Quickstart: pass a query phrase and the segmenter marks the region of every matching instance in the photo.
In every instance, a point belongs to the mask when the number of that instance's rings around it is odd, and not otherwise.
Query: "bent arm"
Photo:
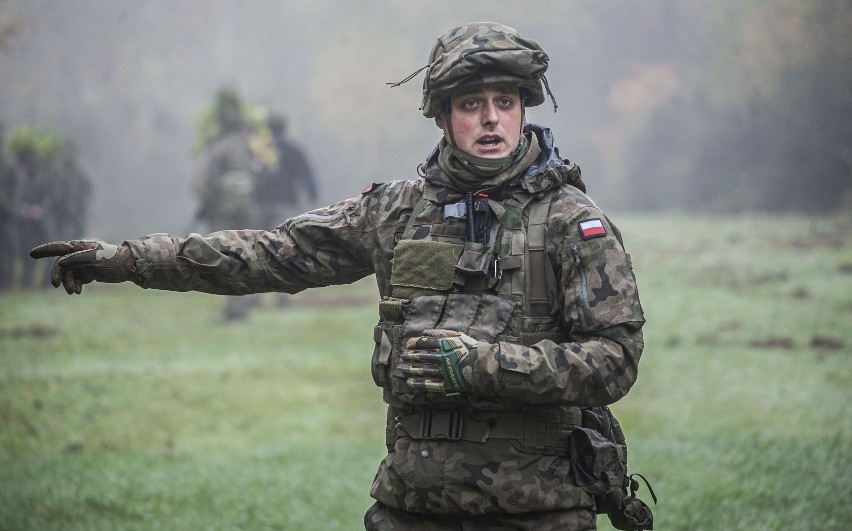
[[[528,403],[549,403],[584,406],[608,405],[625,396],[637,378],[638,364],[643,348],[642,328],[644,319],[630,257],[625,251],[614,228],[598,210],[588,210],[566,220],[551,243],[558,247],[561,264],[557,275],[560,290],[562,327],[567,340],[559,343],[547,339],[529,346],[513,343],[480,344],[473,368],[473,393],[494,394]],[[589,218],[601,220],[606,234],[584,239],[578,228],[579,222]]]

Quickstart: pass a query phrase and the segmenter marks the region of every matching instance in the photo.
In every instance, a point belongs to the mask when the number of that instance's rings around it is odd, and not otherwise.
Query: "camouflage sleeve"
[[[561,326],[567,341],[561,343],[545,340],[530,346],[504,342],[495,345],[481,344],[487,351],[485,356],[478,352],[473,372],[473,391],[484,394],[493,393],[524,402],[592,406],[611,404],[624,396],[636,380],[638,363],[643,349],[642,327],[644,319],[630,257],[623,247],[617,228],[595,207],[584,206],[569,216],[557,216],[555,226],[552,218],[547,235],[548,245],[555,249],[560,263],[554,264],[559,290]]]
[[[350,283],[374,272],[372,248],[374,244],[376,219],[371,214],[370,202],[375,200],[374,196],[364,194],[328,207],[320,208],[290,219],[273,231],[251,230],[232,230],[215,232],[207,235],[191,234],[185,237],[173,237],[167,234],[154,234],[124,243],[133,251],[140,287],[177,291],[198,291],[220,294],[242,294],[274,291],[297,293],[305,288]]]

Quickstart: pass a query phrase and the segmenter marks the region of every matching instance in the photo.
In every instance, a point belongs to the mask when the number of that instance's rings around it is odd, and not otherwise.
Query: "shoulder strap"
[[[546,226],[553,194],[552,190],[540,199],[532,202],[530,208],[528,225],[526,229],[527,235],[527,264],[525,293],[529,314],[534,317],[547,317],[550,313],[550,306],[548,300],[548,283],[555,284],[555,276],[549,263],[545,248],[545,238]]]
[[[413,239],[416,228],[415,223],[417,217],[425,208],[428,201],[425,193],[421,193],[419,198],[411,212],[402,235],[400,239],[404,240]]]

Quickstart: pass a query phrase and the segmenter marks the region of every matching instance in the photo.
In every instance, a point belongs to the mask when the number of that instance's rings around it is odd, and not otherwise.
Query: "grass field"
[[[78,298],[53,290],[2,294],[0,304],[0,530],[309,529],[360,529],[372,477],[383,454],[384,409],[369,372],[376,298],[370,278],[351,286],[328,288],[298,295],[288,307],[260,309],[245,323],[220,324],[223,299],[207,295],[146,291],[126,285],[89,285]],[[654,509],[658,530],[844,530],[852,527],[852,218],[756,217],[717,218],[632,216],[617,219],[632,253],[648,322],[640,378],[632,392],[614,408],[625,428],[630,446],[630,469],[649,477],[660,501]]]

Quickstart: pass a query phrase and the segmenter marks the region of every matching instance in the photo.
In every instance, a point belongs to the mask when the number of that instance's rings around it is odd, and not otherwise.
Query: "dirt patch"
[[[812,337],[809,344],[810,347],[821,351],[833,351],[842,350],[845,346],[842,340],[832,337],[816,335]]]
[[[749,344],[752,348],[771,349],[777,349],[788,350],[794,348],[795,344],[791,338],[785,337],[773,337],[769,338],[752,340]]]
[[[18,326],[8,329],[0,329],[0,339],[8,339],[29,338],[44,339],[55,336],[59,333],[57,329],[43,325],[37,324],[36,325],[24,326]]]
[[[810,293],[806,288],[802,287],[798,287],[792,291],[791,296],[795,299],[799,299],[801,300],[810,298]]]
[[[764,284],[778,282],[785,282],[789,280],[789,273],[786,271],[781,271],[777,272],[769,272],[761,274],[754,275],[749,281],[753,284]]]

